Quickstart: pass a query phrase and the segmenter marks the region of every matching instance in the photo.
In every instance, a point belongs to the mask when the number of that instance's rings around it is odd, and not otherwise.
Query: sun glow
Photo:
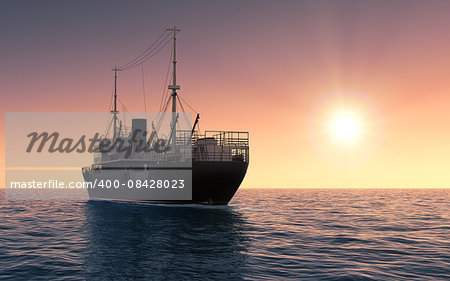
[[[347,90],[335,93],[324,95],[318,102],[311,112],[311,116],[308,123],[309,127],[308,133],[311,143],[319,157],[326,162],[335,165],[339,166],[343,165],[347,166],[358,165],[372,158],[375,154],[379,146],[382,134],[381,118],[374,103],[368,97],[371,95]]]
[[[334,116],[331,121],[330,132],[333,139],[341,143],[348,144],[352,144],[356,142],[359,138],[361,134],[361,123],[359,118],[354,114],[347,112],[340,112]]]

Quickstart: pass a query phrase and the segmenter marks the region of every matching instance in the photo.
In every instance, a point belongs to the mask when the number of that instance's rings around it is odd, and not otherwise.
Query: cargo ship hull
[[[113,188],[88,188],[89,198],[92,200],[106,200],[124,202],[136,202],[158,204],[192,204],[215,205],[227,205],[237,191],[245,176],[248,166],[248,162],[238,161],[192,161],[192,168],[186,169],[192,173],[192,200],[155,200],[151,190],[142,188],[138,193],[123,192],[121,193]],[[120,174],[120,170],[113,170],[109,175],[105,173],[98,173],[98,170],[84,170],[83,175],[86,182],[94,182],[97,177],[97,180],[113,179],[115,174]],[[145,180],[145,176],[141,175],[139,180]],[[158,170],[157,173],[164,173],[164,171]]]

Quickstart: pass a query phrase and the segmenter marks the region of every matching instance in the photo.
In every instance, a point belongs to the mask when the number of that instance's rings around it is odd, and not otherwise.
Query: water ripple
[[[77,201],[0,201],[0,280],[190,280],[194,279],[223,280],[447,280],[450,273],[450,213],[450,190],[314,190],[251,189],[240,190],[228,207],[171,206]]]

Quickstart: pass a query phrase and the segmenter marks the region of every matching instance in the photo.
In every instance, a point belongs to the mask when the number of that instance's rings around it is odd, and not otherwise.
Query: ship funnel
[[[130,138],[134,136],[133,135],[135,136],[135,140],[143,140],[145,143],[146,141],[147,127],[147,120],[145,119],[132,119],[132,131],[130,137]]]

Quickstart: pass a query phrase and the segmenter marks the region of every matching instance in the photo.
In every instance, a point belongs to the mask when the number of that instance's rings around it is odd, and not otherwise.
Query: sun
[[[373,95],[349,90],[324,95],[312,109],[308,125],[308,136],[313,147],[320,158],[331,164],[348,166],[357,165],[366,161],[373,157],[380,146],[384,131],[383,124],[383,117],[377,109],[375,102],[368,98]]]
[[[330,123],[330,131],[332,138],[340,143],[347,144],[352,144],[356,142],[359,138],[361,134],[361,124],[360,120],[357,115],[350,112],[340,112],[333,116]]]

